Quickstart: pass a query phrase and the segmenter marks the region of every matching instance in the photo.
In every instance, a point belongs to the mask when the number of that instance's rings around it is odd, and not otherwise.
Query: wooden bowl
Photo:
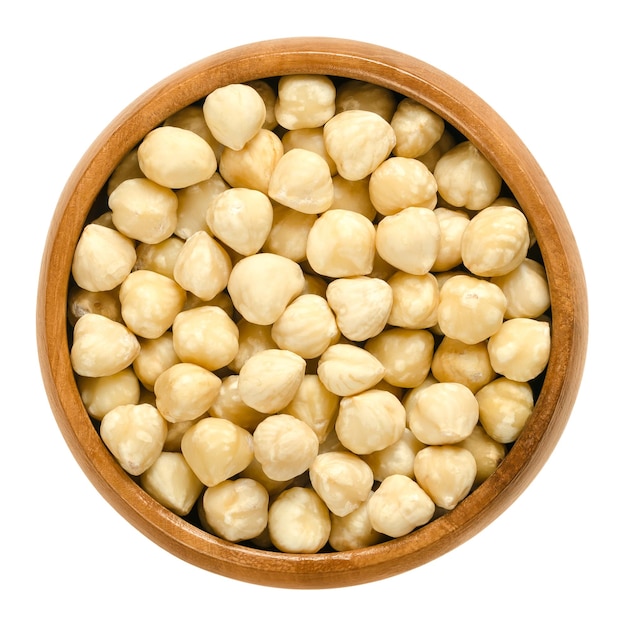
[[[448,552],[486,527],[521,494],[545,463],[563,431],[577,395],[586,354],[588,323],[586,285],[576,243],[557,197],[535,159],[511,129],[485,102],[453,78],[425,63],[392,50],[360,42],[323,38],[291,38],[250,44],[212,55],[168,77],[141,96],[112,121],[82,158],[65,186],[52,220],[42,262],[38,296],[37,333],[41,369],[52,411],[70,450],[97,490],[122,516],[153,541],[176,556],[205,570],[243,581],[277,587],[310,588],[342,587],[378,580],[415,568]],[[552,304],[552,350],[543,385],[527,425],[497,470],[453,510],[408,535],[376,546],[341,553],[284,554],[232,544],[213,536],[173,514],[147,495],[121,468],[103,444],[80,399],[69,358],[67,301],[73,251],[93,205],[120,159],[165,118],[223,85],[296,73],[315,73],[359,79],[386,87],[425,104],[462,133],[488,158],[523,209],[537,238],[548,277]]]

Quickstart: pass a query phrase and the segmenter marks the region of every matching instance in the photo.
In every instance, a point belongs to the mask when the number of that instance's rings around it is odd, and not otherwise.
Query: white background
[[[1,46],[2,80],[0,147],[2,151],[2,389],[0,499],[2,513],[0,605],[7,624],[191,624],[228,622],[255,624],[431,623],[442,624],[624,624],[624,458],[625,421],[623,288],[625,225],[624,43],[617,2],[488,2],[328,2],[261,1],[256,3],[110,0],[99,4],[60,1],[12,3],[3,9]],[[154,545],[114,512],[83,475],[56,427],[41,381],[35,341],[35,304],[40,259],[50,221],[64,183],[88,146],[117,113],[152,85],[182,67],[220,50],[262,39],[304,35],[350,38],[390,47],[426,61],[463,82],[492,106],[529,147],[559,196],[578,241],[588,282],[591,321],[587,367],[576,406],[560,441],[541,473],[519,499],[482,533],[450,553],[418,569],[377,583],[326,591],[282,590],[232,581],[190,566]]]

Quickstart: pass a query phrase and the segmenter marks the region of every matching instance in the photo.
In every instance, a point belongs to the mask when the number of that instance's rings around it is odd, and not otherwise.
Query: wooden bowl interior
[[[38,296],[37,335],[42,375],[54,416],[72,454],[95,487],[120,514],[155,543],[193,565],[237,580],[281,587],[316,588],[347,586],[378,580],[421,565],[445,553],[472,537],[502,513],[524,490],[544,464],[559,439],[571,411],[582,376],[587,340],[587,307],[585,279],[576,243],[559,201],[535,159],[507,124],[478,96],[446,74],[418,60],[392,50],[360,42],[322,38],[293,38],[249,44],[211,56],[183,69],[152,88],[120,113],[94,142],[69,178],[54,213],[42,261]],[[314,73],[358,79],[378,84],[427,105],[478,147],[496,168],[526,214],[539,243],[550,286],[552,306],[552,352],[535,409],[524,430],[494,474],[451,511],[410,534],[373,547],[348,552],[307,555],[283,554],[232,544],[211,535],[165,509],[144,492],[118,465],[104,446],[81,401],[70,364],[66,309],[72,255],[83,227],[116,165],[148,132],[173,113],[205,97],[210,91],[227,84],[300,73]]]

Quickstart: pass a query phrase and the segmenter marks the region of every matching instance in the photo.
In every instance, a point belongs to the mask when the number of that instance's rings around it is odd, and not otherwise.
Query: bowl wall
[[[293,38],[249,44],[210,56],[182,70],[153,87],[124,110],[93,143],[68,180],[54,213],[42,262],[38,298],[37,335],[42,375],[54,416],[72,454],[95,487],[120,514],[155,543],[180,558],[206,570],[243,581],[274,586],[306,588],[338,587],[373,581],[415,568],[445,553],[472,537],[497,517],[521,494],[544,464],[561,435],[576,398],[585,359],[588,321],[585,279],[576,243],[561,205],[539,165],[510,127],[478,96],[446,74],[421,61],[389,49],[360,42],[322,38]],[[493,164],[527,216],[541,250],[551,291],[552,350],[544,381],[532,417],[496,472],[453,510],[404,537],[369,548],[346,552],[306,555],[282,554],[235,545],[206,533],[157,504],[115,462],[95,430],[78,394],[69,356],[66,307],[73,252],[90,211],[118,162],[149,132],[171,114],[199,100],[219,86],[302,72],[358,79],[381,85],[418,101],[432,109],[470,140]]]

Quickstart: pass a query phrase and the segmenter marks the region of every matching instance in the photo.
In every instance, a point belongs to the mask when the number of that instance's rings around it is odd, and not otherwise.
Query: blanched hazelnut
[[[321,356],[318,362],[317,373],[321,381],[329,391],[339,396],[347,396],[362,392],[372,387],[382,379],[385,373],[385,369],[381,362],[374,355],[362,348],[352,344],[338,343],[329,347]]]
[[[273,210],[273,220],[271,228],[263,247],[263,251],[273,253],[287,258],[299,263],[306,259],[306,248],[309,231],[317,218],[317,214],[309,214],[276,204]]]
[[[306,251],[307,259],[313,270],[322,275],[333,278],[340,278],[367,275],[372,271],[374,262],[376,233],[375,228],[371,221],[359,213],[340,209],[334,209],[321,214],[314,223],[309,232]]]
[[[442,118],[424,105],[410,98],[403,98],[398,104],[390,123],[396,135],[397,141],[393,152],[397,156],[412,158],[418,157],[427,153],[441,138],[445,129],[445,124]]]
[[[356,510],[369,497],[373,484],[373,473],[369,466],[355,454],[348,452],[327,452],[316,456],[309,468],[309,476],[313,487],[332,513],[339,516],[344,516]]]
[[[216,306],[202,306],[180,312],[175,318],[172,327],[174,349],[181,360],[199,365],[208,370],[217,370],[229,364],[237,354],[238,348],[238,329],[235,323],[224,310]]]
[[[400,387],[416,387],[424,381],[430,369],[434,347],[434,339],[431,332],[421,329],[415,330],[391,327],[365,342],[365,350],[372,354],[384,366],[384,380],[393,385]]]
[[[388,88],[365,81],[354,79],[348,79],[338,85],[336,99],[336,112],[339,113],[343,111],[354,110],[362,110],[374,112],[382,117],[385,121],[390,122],[396,107],[396,98],[393,92]]]
[[[532,389],[528,383],[510,380],[504,377],[500,377],[491,382],[475,394],[479,405],[480,422],[488,435],[496,441],[505,444],[515,441],[519,436],[534,408],[534,401]]]
[[[92,377],[111,376],[130,366],[140,351],[140,345],[136,336],[124,325],[99,314],[89,313],[80,317],[74,326],[72,346],[70,352],[70,356],[72,367],[75,373],[81,376]]]
[[[118,287],[129,274],[133,268],[136,260],[136,254],[134,242],[118,231],[96,224],[88,224],[84,228],[77,243],[73,258],[71,272],[76,284],[80,287],[92,292],[106,292]]]
[[[507,450],[505,445],[496,441],[486,433],[485,429],[481,424],[477,424],[470,435],[457,445],[470,451],[474,457],[477,465],[477,472],[473,487],[475,487],[483,483],[497,468],[504,459]]]
[[[386,448],[399,440],[403,433],[406,423],[406,411],[401,402],[390,392],[378,389],[371,389],[341,399],[335,427],[340,442],[350,451],[359,455],[364,455]]]
[[[282,492],[270,506],[268,520],[269,534],[273,545],[282,552],[291,553],[316,553],[327,543],[331,527],[329,510],[318,495],[312,488],[300,487],[293,487]]]
[[[185,242],[176,236],[172,236],[156,244],[139,243],[136,248],[137,258],[134,268],[135,271],[139,269],[153,271],[173,279],[175,264]]]
[[[177,218],[178,198],[173,190],[160,185],[146,178],[128,179],[120,184],[110,195],[108,201],[112,214],[113,223],[118,230],[129,238],[148,243],[157,243],[166,239],[172,235],[175,229]]]
[[[500,288],[487,280],[468,275],[459,274],[449,277],[440,288],[440,298],[438,312],[438,324],[443,334],[468,344],[478,343],[487,339],[501,328],[506,308],[506,298]]]
[[[349,278],[338,278],[329,283],[326,292],[326,297],[329,305],[335,315],[337,325],[343,335],[349,340],[359,342],[370,338],[381,332],[387,323],[392,309],[393,299],[392,289],[388,283],[383,280],[366,276],[357,276]]]
[[[439,252],[441,233],[438,219],[432,210],[419,207],[410,207],[401,210],[394,214],[385,217],[377,224],[376,241],[376,250],[383,259],[399,270],[416,275],[423,275],[430,271]]]
[[[274,112],[278,124],[289,130],[293,129],[321,127],[332,117],[335,111],[335,102],[336,90],[333,82],[328,76],[315,74],[297,74],[282,76],[279,80]]]
[[[288,350],[274,349],[268,349],[253,354],[242,366],[239,373],[239,391],[241,399],[249,406],[261,412],[269,414],[278,412],[291,402],[304,378],[306,363],[303,358]]]
[[[479,406],[474,394],[466,387],[459,383],[447,382],[433,384],[422,390],[416,395],[407,414],[407,424],[417,439],[421,442],[428,445],[438,445],[458,443],[470,435],[478,421],[479,415]]]
[[[107,317],[112,320],[118,322],[123,323],[121,315],[121,308],[119,300],[119,288],[104,292],[94,292],[75,286],[71,286],[69,291],[68,300],[68,321],[72,327],[80,317],[87,313],[94,313]]]
[[[299,148],[315,152],[327,162],[331,176],[337,175],[337,169],[336,165],[328,153],[324,142],[323,127],[307,127],[297,129],[289,130],[283,135],[281,139],[283,151],[286,152],[295,148]]]
[[[252,436],[249,432],[227,420],[211,417],[201,419],[188,429],[183,436],[181,443],[181,451],[190,467],[203,484],[209,487],[214,486],[244,470],[254,457]]]
[[[369,194],[369,177],[354,181],[348,180],[337,174],[333,176],[333,202],[330,209],[339,209],[350,210],[359,213],[372,221],[376,216],[376,209],[372,203]]]
[[[154,384],[154,390],[157,408],[164,418],[170,422],[176,422],[193,420],[205,414],[218,395],[221,382],[220,378],[213,373],[200,366],[193,363],[179,362],[169,367],[159,375]]]
[[[181,362],[173,346],[173,337],[171,331],[166,331],[161,336],[151,339],[139,338],[141,349],[139,353],[133,362],[132,366],[135,374],[144,387],[148,390],[152,391],[156,380],[161,373],[176,363]]]
[[[279,348],[289,350],[299,355],[305,359],[312,359],[318,357],[332,344],[339,340],[340,334],[334,314],[326,299],[314,294],[304,294],[299,296],[289,304],[272,326],[271,337]]]
[[[407,534],[416,528],[425,524],[431,520],[435,512],[435,505],[425,490],[420,487],[416,481],[407,476],[398,474],[386,477],[369,500],[367,506],[369,517],[373,528],[382,534],[392,537],[399,537]]]
[[[138,476],[144,472],[156,461],[162,450],[167,433],[167,423],[155,407],[148,404],[119,405],[103,416],[100,425],[100,436],[107,447],[126,472],[133,476]]]
[[[273,207],[268,197],[261,191],[239,187],[225,190],[213,198],[208,207],[206,215],[207,224],[214,235],[227,246],[242,255],[248,256],[259,251],[263,245],[271,229],[273,216]]]
[[[176,316],[182,311],[186,298],[185,290],[173,280],[161,274],[147,270],[136,270],[130,274],[121,285],[119,293],[122,317],[129,329],[137,335],[146,338],[154,338],[158,337],[171,327]]]
[[[237,542],[252,539],[262,533],[267,526],[268,514],[269,496],[265,488],[259,483],[249,478],[238,478],[225,481],[206,489],[202,498],[202,506],[206,521],[211,530],[218,536],[232,542]]]
[[[358,549],[374,545],[384,540],[384,536],[380,533],[372,528],[367,507],[367,503],[373,492],[371,492],[369,497],[353,511],[347,515],[341,516],[336,515],[331,512],[331,529],[329,539],[329,543],[334,550],[339,551]]]
[[[219,171],[223,179],[232,187],[254,190],[267,194],[272,173],[276,165],[284,153],[283,145],[276,134],[266,129],[261,129],[247,142],[243,148],[236,150],[226,147],[223,151],[219,166]]]
[[[398,440],[385,448],[363,456],[362,457],[372,469],[375,481],[381,482],[390,475],[399,474],[414,478],[413,468],[416,453],[426,445],[418,440],[409,428],[404,428],[402,435]]]
[[[395,135],[390,124],[378,114],[370,111],[354,109],[340,112],[333,116],[324,126],[324,139],[327,151],[330,156],[336,164],[338,173],[344,178],[350,180],[360,180],[370,175],[389,155],[395,145]]]
[[[156,460],[140,477],[140,483],[143,489],[158,502],[168,509],[181,516],[185,516],[190,513],[204,487],[188,465],[181,453],[163,451]]]
[[[425,329],[430,328],[436,324],[438,319],[439,289],[436,277],[430,273],[418,275],[397,271],[386,281],[392,292],[392,305],[388,320],[391,325],[407,329]]]
[[[309,214],[319,214],[329,209],[333,201],[333,187],[331,173],[326,160],[315,152],[300,148],[294,148],[284,153],[275,166],[270,179],[267,193],[271,199],[287,207]]]
[[[437,202],[437,184],[433,175],[424,164],[418,160],[404,157],[391,157],[380,163],[371,174],[369,185],[370,196],[372,203],[380,214],[387,216],[392,215],[409,207],[420,207],[434,210]]]
[[[445,201],[454,207],[464,207],[470,210],[480,210],[490,205],[499,195],[502,183],[502,179],[496,170],[471,142],[463,141],[447,151],[437,162],[433,173],[437,183],[439,193]]]
[[[217,161],[211,146],[195,132],[183,128],[172,126],[161,126],[148,133],[138,147],[138,161],[141,169],[147,178],[165,187],[173,189],[183,188],[208,179],[215,173],[217,166]]]
[[[463,235],[470,220],[468,213],[464,211],[451,209],[443,207],[434,208],[434,215],[438,218],[440,229],[440,240],[439,251],[431,269],[434,272],[448,271],[458,266],[462,263],[462,253],[461,251]]]
[[[194,103],[172,114],[163,122],[163,126],[173,126],[192,131],[204,139],[211,147],[218,162],[219,162],[223,147],[215,138],[208,127],[203,113],[202,106]]]
[[[477,471],[476,461],[470,451],[457,445],[446,445],[438,446],[432,445],[420,450],[415,457],[414,470],[417,483],[430,497],[437,506],[447,510],[452,510],[470,491],[474,483]]]
[[[272,326],[255,324],[248,322],[244,317],[236,323],[239,331],[239,345],[237,353],[228,366],[231,371],[238,373],[245,362],[254,354],[263,350],[279,348],[271,337]]]
[[[245,145],[262,127],[265,123],[266,113],[265,103],[259,92],[249,85],[241,84],[230,84],[216,89],[207,96],[203,104],[203,112],[207,125],[215,139],[226,147],[236,150],[242,149]]]
[[[265,325],[273,324],[283,312],[289,303],[302,292],[304,285],[304,276],[301,268],[296,262],[272,253],[258,253],[251,256],[242,258],[233,267],[228,282],[228,290],[236,309],[245,319],[254,324]]]
[[[77,386],[83,403],[89,415],[95,419],[101,419],[106,413],[120,405],[137,404],[140,396],[140,388],[139,381],[132,368],[129,367],[109,376],[93,378],[87,377],[77,377]]]
[[[204,301],[210,301],[226,288],[232,267],[232,262],[226,250],[217,240],[204,231],[197,231],[186,240],[177,257],[173,270],[173,277],[181,287]]]
[[[500,206],[492,206],[482,210],[471,219],[463,234],[461,245],[461,250],[463,263],[468,270],[477,276],[490,277],[504,275],[514,270],[526,257],[529,245],[529,232],[526,218],[520,210],[514,207]]]
[[[295,417],[285,413],[268,416],[259,423],[255,429],[253,435],[255,457],[260,463],[265,474],[273,480],[284,481],[294,478],[307,471],[317,456],[319,444],[317,436],[310,426]]]
[[[535,378],[544,371],[548,363],[551,347],[550,324],[546,321],[523,318],[514,318],[504,322],[498,331],[490,337],[487,347],[493,369],[499,374],[516,381],[529,381]]]

